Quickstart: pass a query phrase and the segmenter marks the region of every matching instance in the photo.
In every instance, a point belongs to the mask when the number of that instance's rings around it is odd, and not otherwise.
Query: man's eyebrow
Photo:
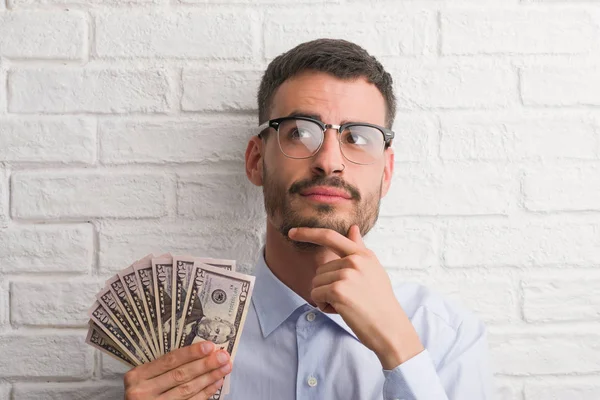
[[[314,114],[301,111],[294,111],[287,115],[287,117],[303,117],[315,119],[321,121],[322,121],[322,118],[320,114]],[[341,121],[340,125],[343,125],[349,123],[365,123],[367,122],[359,121],[353,121],[343,120],[345,121]]]

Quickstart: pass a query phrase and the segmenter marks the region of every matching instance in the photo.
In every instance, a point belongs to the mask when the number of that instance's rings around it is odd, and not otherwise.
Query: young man
[[[252,301],[236,359],[229,398],[246,400],[271,399],[358,399],[479,400],[492,398],[491,372],[487,363],[488,352],[485,326],[468,311],[457,309],[421,285],[405,283],[394,287],[374,253],[365,246],[362,238],[377,221],[380,200],[390,187],[394,164],[391,126],[396,112],[391,78],[378,61],[361,48],[347,41],[322,39],[302,44],[273,60],[262,78],[258,96],[260,133],[250,139],[246,153],[246,172],[250,182],[262,187],[267,215],[266,244],[256,267],[257,278]],[[233,366],[225,353],[213,352],[213,344],[206,342],[178,350],[152,363],[134,369],[125,376],[127,399],[206,399],[214,393]]]

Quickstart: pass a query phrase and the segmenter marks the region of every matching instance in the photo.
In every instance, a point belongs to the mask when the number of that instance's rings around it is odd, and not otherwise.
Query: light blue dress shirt
[[[445,300],[439,295],[417,283],[404,283],[393,287],[397,298],[416,330],[425,350],[390,371],[384,370],[375,354],[361,343],[339,315],[322,313],[319,309],[310,305],[273,275],[267,266],[262,251],[255,270],[256,280],[252,301],[233,366],[230,393],[225,399],[244,400],[292,399],[305,400],[315,399],[326,400],[397,400],[477,400],[492,399],[492,374],[488,364],[488,349],[485,326],[471,313]]]

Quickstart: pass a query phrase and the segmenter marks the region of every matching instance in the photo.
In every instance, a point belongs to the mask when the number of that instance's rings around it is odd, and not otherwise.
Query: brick
[[[100,353],[101,363],[101,375],[103,379],[122,379],[124,374],[132,368],[128,366],[105,353]]]
[[[136,112],[145,113],[166,112],[169,108],[167,98],[170,91],[170,83],[166,72],[159,70],[125,69],[89,67],[84,68],[64,67],[63,68],[31,69],[21,69],[10,71],[8,77],[8,84],[11,95],[9,102],[9,111],[16,113],[130,113]]]
[[[418,215],[476,215],[507,214],[513,205],[517,190],[517,183],[508,171],[500,167],[475,164],[466,166],[458,165],[449,165],[442,167],[415,165],[402,165],[395,169],[393,179],[390,190],[387,195],[390,201],[383,201],[380,215],[387,216]]]
[[[0,231],[0,273],[43,272],[88,272],[91,268],[93,256],[93,228],[91,224],[71,225],[16,225]]]
[[[446,115],[441,117],[441,131],[440,156],[446,160],[477,160],[510,161],[537,159],[596,159],[595,149],[596,137],[595,124],[586,117],[547,115],[531,116],[486,114]]]
[[[172,119],[132,120],[104,121],[99,124],[100,158],[103,163],[112,164],[145,163],[161,164],[170,163],[233,161],[243,162],[245,150],[252,131],[257,125],[256,118],[229,117],[221,120],[193,120],[185,118]]]
[[[365,237],[365,244],[376,253],[381,264],[385,267],[391,269],[424,269],[437,265],[438,252],[437,239],[437,231],[431,223],[414,222],[393,218],[380,218],[376,225]]]
[[[96,143],[96,126],[92,121],[76,118],[72,119],[64,118],[24,118],[20,117],[12,118],[6,118],[0,117],[0,161],[15,162],[74,162],[91,163],[95,161]]]
[[[105,217],[116,218],[157,217],[166,215],[167,197],[172,188],[166,176],[157,174],[118,173],[111,171],[79,171],[71,172],[56,171],[52,172],[23,172],[13,175],[12,184],[12,195],[13,201],[12,216],[21,219],[38,219],[51,220],[63,218],[101,218]]]
[[[494,109],[506,107],[512,103],[516,103],[518,98],[516,76],[511,69],[497,65],[493,66],[461,65],[424,65],[417,64],[396,68],[389,68],[394,80],[394,90],[397,97],[399,109],[415,110],[428,109]]]
[[[10,399],[11,387],[8,385],[0,385],[0,399]]]
[[[8,286],[0,279],[0,327],[7,323],[9,319],[9,292],[7,287],[5,290],[4,286]],[[2,398],[0,395],[0,399]]]
[[[88,320],[87,311],[95,299],[95,296],[105,284],[99,281],[93,281],[78,279],[36,282],[26,281],[12,282],[11,289],[12,323],[19,325],[62,326],[87,327]]]
[[[232,219],[244,219],[251,223],[256,223],[264,221],[264,206],[262,190],[250,183],[246,175],[241,171],[237,173],[221,173],[187,174],[179,176],[177,190],[177,205],[178,215],[189,218],[211,218],[227,220]]]
[[[449,224],[444,240],[443,257],[446,266],[453,267],[497,266],[533,266],[592,265],[600,262],[600,253],[598,249],[600,245],[599,225],[562,222],[481,221],[463,221]]]
[[[269,23],[265,24],[263,39],[266,59],[272,59],[284,52],[301,43],[319,38],[337,38],[349,40],[363,47],[376,57],[387,56],[414,55],[424,54],[433,35],[434,19],[432,12],[421,10],[415,11],[401,7],[392,6],[383,8],[367,7],[338,7],[283,10],[275,10],[268,12],[265,18]],[[351,22],[352,29],[349,29],[349,18]]]
[[[168,3],[164,0],[9,0],[14,8],[34,8],[47,6],[66,5],[74,5],[97,8],[100,7],[119,7],[137,5],[159,5]]]
[[[3,360],[10,360],[14,361],[0,363],[0,378],[41,377],[67,377],[71,379],[79,379],[91,377],[93,362],[93,349],[85,343],[85,334],[61,334],[37,332],[39,336],[10,334],[0,336],[0,350]]]
[[[176,58],[227,59],[238,60],[251,58],[253,54],[254,26],[258,24],[257,14],[250,12],[216,12],[211,10],[171,12],[163,9],[159,11],[143,12],[111,12],[98,14],[96,18],[96,50],[99,57],[171,57]]]
[[[181,109],[185,111],[225,111],[258,110],[256,96],[263,71],[248,71],[215,69],[211,70],[203,69],[184,69],[182,75],[182,81],[183,93],[181,103]]]
[[[525,385],[525,399],[528,400],[544,399],[561,400],[570,400],[574,399],[581,400],[596,400],[600,398],[600,384],[596,383],[581,383],[571,384],[558,381],[559,382],[527,382]]]
[[[438,125],[437,121],[430,117],[403,115],[401,114],[396,116],[392,129],[396,132],[393,144],[396,162],[414,162],[425,161],[430,158],[430,152],[431,144],[438,135]]]
[[[511,382],[507,382],[499,381],[497,377],[495,377],[495,390],[496,400],[523,400],[522,384],[516,384]]]
[[[7,87],[7,83],[6,71],[5,66],[6,68],[6,64],[3,64],[1,58],[0,61],[0,88],[5,88]],[[7,110],[7,101],[6,94],[7,96],[6,90],[0,90],[0,115],[5,114],[6,114]]]
[[[572,68],[564,67],[534,67],[526,68],[521,71],[521,88],[523,103],[528,106],[600,106],[600,92],[596,89],[600,84],[600,68],[596,67],[577,66]]]
[[[48,11],[22,11],[0,12],[0,56],[15,59],[49,59],[80,60],[84,58],[87,41],[87,25],[85,14],[79,11]]]
[[[0,228],[6,227],[8,224],[9,216],[9,200],[10,196],[9,187],[9,175],[8,171],[0,168]]]
[[[528,322],[538,322],[584,320],[600,320],[600,280],[589,279],[580,281],[563,279],[559,280],[522,281],[524,318]]]
[[[491,54],[575,54],[584,53],[591,50],[596,42],[596,38],[594,22],[589,12],[576,10],[487,9],[485,10],[454,10],[442,11],[441,18],[442,53],[456,55]]]
[[[74,383],[69,382],[19,383],[15,384],[14,391],[15,399],[24,400],[57,400],[68,399],[77,400],[81,399],[110,400],[124,398],[123,380],[119,381],[78,382]]]
[[[557,374],[591,374],[600,372],[600,341],[598,336],[569,335],[565,337],[539,335],[533,336],[513,337],[490,335],[490,356],[494,361],[496,373],[507,375],[520,376]]]
[[[546,167],[526,172],[523,183],[524,201],[525,208],[532,211],[577,211],[600,210],[600,165],[586,165],[584,166],[566,166]]]
[[[177,222],[169,223],[154,221],[133,223],[119,222],[105,222],[100,226],[99,243],[99,256],[100,268],[103,273],[118,271],[131,264],[132,260],[137,260],[149,253],[160,254],[168,252],[174,254],[236,259],[243,269],[254,265],[256,261],[261,242],[259,233],[252,226],[233,220],[215,220],[217,221],[191,222]]]
[[[516,285],[509,279],[505,278],[485,276],[476,274],[453,274],[436,272],[426,279],[427,286],[438,291],[451,300],[472,311],[486,323],[513,323],[520,320],[519,311],[519,303],[517,295]]]

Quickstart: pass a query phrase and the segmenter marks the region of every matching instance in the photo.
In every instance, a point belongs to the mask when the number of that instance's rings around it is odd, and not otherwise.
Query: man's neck
[[[318,247],[313,250],[301,250],[295,247],[291,241],[283,236],[268,220],[267,226],[265,252],[264,256],[267,265],[274,275],[287,286],[310,304],[315,305],[310,295],[312,288],[312,281],[319,266],[335,259],[339,258],[336,254],[327,249],[322,247]]]

